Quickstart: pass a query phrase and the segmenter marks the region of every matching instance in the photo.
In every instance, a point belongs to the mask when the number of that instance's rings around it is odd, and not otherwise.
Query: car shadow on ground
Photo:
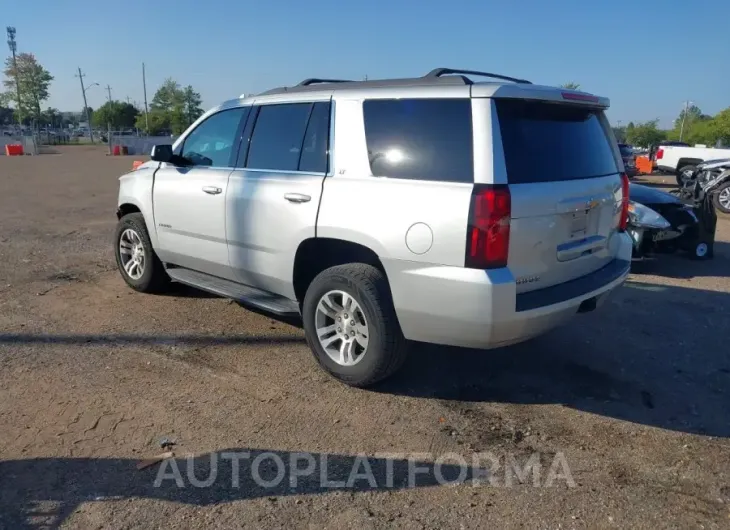
[[[0,527],[17,529],[36,528],[58,528],[82,503],[142,498],[168,501],[197,506],[208,506],[235,501],[265,497],[273,504],[281,497],[309,494],[325,494],[344,489],[350,492],[378,491],[439,486],[447,482],[461,483],[487,480],[486,469],[496,469],[487,461],[446,461],[439,463],[419,461],[408,455],[386,458],[243,448],[232,448],[194,457],[176,457],[140,470],[136,467],[140,461],[120,458],[42,458],[0,461]],[[545,461],[544,476],[538,477],[542,486],[549,479],[550,468],[554,470],[555,484],[561,484],[561,465],[555,465],[555,455],[540,455]]]
[[[0,333],[0,345],[35,345],[39,344],[88,346],[105,345],[133,345],[137,346],[162,345],[203,346],[231,346],[251,344],[296,343],[304,343],[305,339],[299,336],[291,335],[201,335],[180,334],[172,335],[158,334],[152,335],[130,334],[48,334],[26,333]]]
[[[689,253],[680,251],[673,254],[656,254],[653,258],[642,261],[632,262],[631,272],[640,275],[654,275],[674,278],[687,279],[698,277],[730,277],[730,243],[717,241],[714,244],[714,258],[701,261],[694,260]]]
[[[727,293],[630,281],[620,288],[606,304],[596,312],[577,316],[565,326],[528,342],[509,347],[487,351],[414,344],[404,370],[375,388],[379,392],[455,402],[483,402],[525,404],[560,404],[579,410],[644,425],[690,433],[730,438],[730,351],[727,347],[730,325],[727,315],[730,299]]]

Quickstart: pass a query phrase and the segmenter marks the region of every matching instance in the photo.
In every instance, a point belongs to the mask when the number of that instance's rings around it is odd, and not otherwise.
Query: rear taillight
[[[507,185],[485,185],[475,184],[472,194],[467,232],[465,267],[483,269],[501,268],[507,265],[509,246],[511,207],[510,191]]]
[[[658,160],[663,158],[664,150],[662,149],[658,149],[655,155],[655,159]]]
[[[622,174],[621,177],[622,201],[621,204],[621,214],[618,226],[619,231],[625,231],[627,227],[628,220],[629,214],[629,179],[626,174]]]

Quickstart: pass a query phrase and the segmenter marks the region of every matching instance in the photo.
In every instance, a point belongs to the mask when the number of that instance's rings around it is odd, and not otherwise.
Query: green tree
[[[673,129],[668,135],[673,139],[679,140],[680,138],[690,144],[697,143],[704,143],[702,138],[706,136],[708,132],[707,122],[711,121],[713,117],[703,114],[699,107],[695,105],[691,105],[687,109],[683,109],[675,120]]]
[[[186,128],[189,126],[203,114],[202,103],[202,99],[200,94],[194,90],[192,86],[188,85],[183,91],[183,113],[185,117],[186,124]]]
[[[103,127],[109,124],[115,129],[122,128],[130,128],[135,126],[136,119],[139,113],[138,109],[129,103],[117,101],[108,101],[94,112],[93,117],[93,124],[98,127]]]
[[[17,56],[17,69],[11,56],[6,61],[4,85],[10,94],[16,94],[19,88],[20,100],[16,105],[24,116],[31,116],[40,124],[42,117],[41,104],[49,98],[49,90],[51,82],[54,78],[37,60],[33,54],[20,52]]]
[[[573,90],[579,90],[581,86],[579,83],[571,82],[569,82],[562,85],[561,84],[561,88],[563,88]]]
[[[660,130],[658,127],[658,119],[643,123],[635,124],[632,122],[627,126],[626,135],[626,139],[629,144],[645,147],[651,145],[655,145],[666,138],[666,131]]]
[[[146,119],[143,113],[138,115],[136,121],[136,127],[150,135],[157,135],[166,130],[170,130],[169,117],[164,111],[155,110],[150,110]],[[149,129],[147,126],[147,122],[149,122]]]
[[[153,96],[147,119],[142,115],[137,117],[137,127],[153,135],[158,134],[163,131],[168,130],[177,135],[181,133],[202,114],[201,103],[201,96],[189,85],[183,89],[175,79],[167,78]],[[149,128],[146,127],[149,120]]]
[[[701,109],[695,105],[690,105],[686,110],[686,112],[683,108],[674,122],[674,127],[677,128],[681,127],[682,122],[686,115],[685,123],[685,127],[691,122],[699,121],[703,121],[711,119],[711,116],[708,116],[702,113]]]
[[[87,120],[87,115],[86,111],[88,110],[88,116],[92,123],[94,119],[94,109],[91,107],[85,107],[83,108],[82,108],[80,113],[78,122],[86,122]]]
[[[41,123],[55,127],[60,127],[61,123],[61,114],[59,110],[51,107],[48,107],[42,114]]]
[[[623,143],[626,141],[626,127],[613,127],[613,132],[615,137],[618,142]]]
[[[8,125],[12,125],[15,121],[14,109],[4,106],[0,106],[0,125],[6,126]]]

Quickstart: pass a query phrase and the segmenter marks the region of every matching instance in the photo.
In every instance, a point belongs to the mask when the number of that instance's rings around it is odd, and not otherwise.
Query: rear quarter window
[[[601,111],[583,106],[513,99],[495,99],[502,140],[508,179],[510,184],[560,181],[598,177],[617,173],[618,169],[609,140],[600,122]]]
[[[473,149],[471,103],[469,99],[412,99],[382,100],[364,100],[363,107],[368,154],[372,173],[377,176],[405,179],[454,182],[473,182]]]

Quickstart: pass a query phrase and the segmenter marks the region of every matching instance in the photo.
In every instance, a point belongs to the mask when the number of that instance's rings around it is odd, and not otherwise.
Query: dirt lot
[[[115,270],[111,242],[118,175],[131,166],[131,158],[107,158],[102,148],[70,147],[55,155],[0,159],[0,527],[149,528],[255,527],[370,528],[591,528],[730,527],[730,317],[730,220],[720,220],[716,260],[700,264],[678,256],[641,268],[601,311],[580,316],[570,325],[523,345],[487,352],[416,345],[401,375],[373,390],[352,390],[333,381],[316,367],[299,328],[244,309],[225,300],[182,288],[167,296],[140,295],[127,288]],[[314,474],[292,483],[291,458],[301,452],[311,453],[321,469],[326,458],[329,480],[347,480],[359,454],[374,457],[368,461],[378,474],[394,464],[394,485],[359,480],[350,488],[329,488]],[[464,456],[470,464],[474,453],[489,453],[495,458],[491,484],[438,485],[432,460],[448,452]],[[271,488],[258,484],[243,460],[237,485],[231,463],[213,466],[224,451],[273,452],[259,469],[269,479],[277,473],[276,456],[284,463],[286,479]],[[159,439],[176,440],[175,452],[184,488],[170,476],[155,488],[158,466],[137,470],[138,461],[160,454]],[[520,483],[503,469],[511,457],[521,466],[535,453],[543,464],[537,488],[531,474]],[[210,487],[194,487],[186,468],[189,453],[199,481],[215,468],[218,474]],[[409,464],[425,465],[427,471],[409,488]],[[559,460],[562,472],[550,483],[548,469]],[[383,453],[401,454],[394,461],[383,458]]]

